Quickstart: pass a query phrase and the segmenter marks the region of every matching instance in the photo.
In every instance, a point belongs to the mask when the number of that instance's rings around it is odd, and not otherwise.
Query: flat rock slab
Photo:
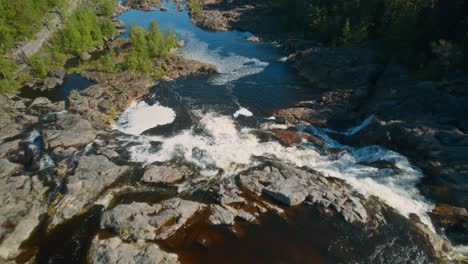
[[[166,183],[164,184],[173,183],[179,181],[192,174],[192,172],[189,167],[185,166],[178,167],[149,165],[145,168],[145,172],[142,178],[142,181],[148,183]]]
[[[353,190],[350,186],[340,180],[327,178],[314,171],[304,170],[291,165],[284,165],[276,164],[272,166],[268,166],[255,170],[249,172],[240,176],[240,182],[243,187],[258,195],[265,194],[277,201],[288,206],[294,206],[307,201],[311,203],[320,205],[324,208],[330,208],[342,215],[347,222],[354,223],[367,223],[371,217],[369,215],[366,208],[366,202],[364,198]]]
[[[198,211],[206,206],[197,202],[184,200],[177,198],[173,198],[165,201],[159,204],[151,205],[144,203],[136,203],[119,205],[103,214],[101,221],[101,228],[107,228],[112,230],[124,240],[130,240],[134,241],[142,239],[147,240],[162,240],[166,239],[172,235],[181,227]]]
[[[90,122],[82,118],[78,115],[66,114],[68,115],[59,115],[57,120],[55,129],[47,129],[43,131],[43,137],[45,145],[47,149],[53,149],[59,146],[64,148],[73,147],[81,147],[85,146],[94,140],[96,136],[96,132],[93,128]]]
[[[94,237],[89,254],[89,259],[90,263],[101,264],[132,264],[136,263],[141,264],[172,264],[179,263],[177,255],[168,253],[162,250],[154,243],[143,242],[127,243],[123,242],[120,238],[116,237],[101,240],[97,237]]]
[[[40,216],[47,212],[47,203],[46,194],[48,187],[44,186],[37,176],[31,176],[25,175],[23,176],[16,176],[12,177],[8,176],[0,178],[0,262],[4,263],[2,260],[12,259],[18,256],[21,252],[20,246],[24,241],[28,239],[40,223]]]
[[[126,166],[119,166],[113,163],[103,156],[90,155],[92,156],[83,156],[78,160],[78,164],[74,174],[68,177],[66,185],[66,192],[56,206],[56,213],[50,226],[54,226],[79,214],[88,206],[98,199],[100,194],[122,176],[128,173],[130,167]]]

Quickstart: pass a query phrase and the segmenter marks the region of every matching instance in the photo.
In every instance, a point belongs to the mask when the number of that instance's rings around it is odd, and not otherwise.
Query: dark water
[[[53,101],[60,101],[64,100],[66,101],[72,90],[83,90],[95,83],[87,79],[76,73],[67,74],[62,85],[50,90],[45,91],[33,90],[29,88],[23,88],[20,95],[21,97],[33,99],[39,97],[46,97]]]

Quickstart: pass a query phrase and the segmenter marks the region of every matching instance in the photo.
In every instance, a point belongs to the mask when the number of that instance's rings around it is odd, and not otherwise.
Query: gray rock
[[[17,139],[18,140],[15,140],[7,142],[0,144],[0,158],[3,158],[10,153],[16,150],[18,150],[21,140]]]
[[[3,178],[8,177],[12,175],[17,172],[21,171],[23,168],[23,166],[19,164],[10,162],[9,160],[5,159],[0,159],[0,179]]]
[[[179,263],[177,255],[168,253],[162,250],[154,243],[150,243],[141,241],[133,243],[125,243],[120,238],[116,237],[100,240],[97,235],[93,240],[89,255],[90,263],[103,264],[132,264],[136,263],[141,264],[172,264]]]
[[[90,58],[91,60],[91,55],[89,53],[85,52],[84,52],[80,54],[80,60],[85,61],[89,60]]]
[[[94,140],[96,136],[96,132],[93,128],[90,122],[81,118],[79,115],[68,114],[64,115],[59,115],[56,124],[56,129],[47,129],[43,131],[43,136],[45,147],[48,149],[53,149],[59,146],[64,148],[73,147],[81,147],[85,146]]]
[[[62,67],[60,68],[50,72],[49,75],[51,77],[60,78],[58,79],[63,79],[65,76],[66,72],[65,68]]]
[[[192,172],[189,167],[185,166],[178,167],[174,167],[162,165],[162,166],[149,165],[145,168],[145,172],[142,178],[142,182],[153,183],[173,183],[179,181],[192,174]]]
[[[48,187],[44,186],[37,176],[7,176],[5,177],[0,177],[0,262],[17,257],[21,252],[20,245],[29,238],[32,233],[39,225],[41,221],[41,216],[47,212],[47,203],[46,194]]]
[[[291,165],[284,165],[276,164],[273,166],[269,166],[249,172],[240,176],[240,182],[242,186],[258,195],[263,193],[284,204],[290,206],[294,206],[302,203],[306,201],[320,206],[324,208],[331,208],[343,216],[346,221],[353,223],[367,223],[370,219],[365,205],[366,201],[362,196],[353,191],[351,187],[345,183],[339,180],[325,177],[316,172],[304,170]]]
[[[219,205],[215,204],[211,204],[213,205],[210,205],[210,212],[211,214],[208,220],[211,224],[216,225],[230,225],[234,223],[234,221],[235,215],[228,210]]]
[[[108,228],[112,230],[124,240],[138,240],[143,239],[145,240],[166,239],[175,233],[181,227],[198,211],[206,206],[197,202],[184,200],[176,198],[165,201],[159,204],[151,205],[144,203],[136,203],[119,205],[103,214],[101,221],[101,228]]]
[[[28,113],[35,115],[47,114],[51,112],[57,112],[65,110],[65,105],[63,101],[55,103],[53,103],[48,99],[44,97],[38,97],[34,99],[34,101],[29,105],[28,109]]]
[[[66,191],[62,198],[55,207],[56,213],[51,223],[51,227],[52,227],[81,213],[96,200],[103,191],[108,188],[117,180],[129,171],[129,166],[119,166],[109,161],[106,157],[102,156],[90,155],[92,156],[84,156],[78,159],[78,164],[73,175],[69,176],[65,185]]]
[[[63,79],[55,77],[47,77],[44,81],[44,88],[48,90],[54,89],[56,87],[62,85],[63,81]]]

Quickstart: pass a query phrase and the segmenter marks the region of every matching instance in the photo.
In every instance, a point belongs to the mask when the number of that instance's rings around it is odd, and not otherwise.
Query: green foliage
[[[102,35],[108,38],[115,36],[117,34],[117,30],[112,20],[106,17],[105,17],[101,19],[101,31]]]
[[[468,68],[468,1],[460,0],[445,1],[440,0],[299,0],[273,0],[273,8],[280,22],[278,30],[293,31],[301,37],[317,40],[332,45],[360,45],[371,42],[390,56],[395,57],[401,62],[416,68],[425,67],[431,65],[451,65],[448,67],[463,67]],[[458,56],[442,56],[433,47],[433,43],[439,43],[440,39],[446,42],[444,49],[449,48],[452,55],[459,51]]]
[[[151,22],[149,30],[145,30],[143,27],[133,26],[130,29],[130,41],[131,47],[125,59],[124,66],[125,69],[138,70],[149,74],[153,72],[155,68],[152,58],[157,58],[170,59],[170,49],[177,46],[177,40],[174,32],[163,33],[154,21]]]
[[[13,62],[12,61],[7,59],[2,56],[0,56],[0,94],[16,90],[20,87],[20,83],[16,80],[12,79],[13,72],[14,73],[17,69],[17,65]]]
[[[108,17],[99,18],[91,8],[77,8],[73,15],[66,20],[64,28],[59,32],[56,38],[53,42],[61,50],[67,53],[76,54],[87,51],[94,47],[103,46],[103,36],[108,38],[114,36],[117,32],[116,28],[113,22]]]
[[[203,11],[203,5],[201,1],[199,0],[190,0],[190,1],[188,5],[190,12],[193,15],[198,15],[202,13]]]
[[[55,9],[60,11],[62,8],[66,6],[67,0],[0,0],[0,53],[10,48],[13,43],[20,40],[33,37],[34,33],[42,26],[42,19],[45,14]]]
[[[69,56],[58,51],[54,50],[51,50],[46,53],[40,56],[34,56],[29,60],[29,64],[32,69],[31,72],[33,76],[39,78],[46,78],[48,73],[61,67],[64,65]]]
[[[59,34],[56,43],[58,43],[65,52],[70,53],[78,53],[86,51],[94,47],[103,45],[102,34],[100,27],[100,23],[99,19],[93,11],[89,9],[78,8],[72,16],[66,20],[64,28]]]
[[[116,73],[120,71],[120,67],[114,63],[113,59],[116,55],[114,50],[112,47],[107,54],[102,57],[101,56],[100,63],[100,67],[99,67],[101,71],[106,72],[112,73]]]

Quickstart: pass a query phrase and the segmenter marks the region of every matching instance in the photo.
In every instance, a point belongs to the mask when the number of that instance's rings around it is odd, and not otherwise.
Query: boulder
[[[10,176],[0,177],[0,261],[16,258],[21,252],[21,244],[29,238],[41,222],[41,216],[47,213],[47,198],[46,193],[48,189],[36,176],[31,176],[24,175],[20,176]]]
[[[82,118],[78,115],[70,114],[65,114],[61,115],[58,115],[58,119],[55,124],[55,129],[47,129],[43,130],[43,136],[45,147],[48,149],[53,149],[59,146],[64,148],[73,147],[81,147],[85,146],[94,140],[96,136],[96,132],[93,128],[90,122]]]
[[[149,165],[145,169],[144,174],[141,181],[148,183],[162,183],[166,184],[173,183],[179,181],[192,174],[192,172],[189,167],[185,166],[178,167],[174,167],[162,165],[162,166]]]
[[[63,81],[63,79],[55,77],[47,77],[44,81],[44,88],[48,90],[54,89],[56,87],[62,85]]]
[[[247,41],[254,42],[259,42],[260,40],[261,39],[257,36],[251,36],[247,38]]]
[[[49,75],[51,77],[60,78],[58,79],[63,79],[65,77],[66,71],[64,67],[60,67],[62,68],[59,68],[53,71],[49,72],[48,76]]]
[[[278,121],[283,122],[287,124],[297,124],[303,122],[311,123],[311,124],[319,126],[324,126],[327,122],[330,115],[329,111],[323,110],[316,110],[309,108],[297,107],[299,108],[292,108],[282,109],[275,112],[274,115]]]
[[[90,58],[91,60],[91,55],[89,53],[85,52],[84,52],[80,54],[80,60],[85,61],[89,60]]]
[[[172,264],[179,263],[177,255],[168,253],[162,250],[154,243],[145,242],[141,241],[133,243],[127,243],[116,237],[100,240],[98,236],[93,239],[89,253],[89,262],[95,264],[132,264],[136,263],[143,264]]]
[[[129,172],[129,166],[119,166],[109,161],[106,157],[102,156],[90,155],[92,156],[83,156],[78,159],[78,164],[73,175],[70,175],[67,179],[65,186],[66,192],[62,194],[63,198],[55,205],[55,213],[50,226],[52,227],[81,213],[89,206],[98,199],[100,194],[114,183],[121,177]]]
[[[214,204],[210,205],[210,216],[208,220],[211,224],[216,225],[230,225],[234,223],[234,221],[235,215],[230,211],[217,204]]]
[[[376,213],[371,217],[367,211],[366,206],[366,200],[360,195],[352,190],[352,188],[341,180],[324,177],[317,172],[298,168],[291,165],[285,165],[275,164],[253,170],[245,174],[240,175],[240,182],[242,186],[257,195],[264,194],[283,204],[290,206],[294,206],[306,202],[319,205],[323,208],[328,208],[333,209],[338,213],[343,216],[346,221],[352,223],[359,223],[366,224],[372,219],[384,219],[380,215],[378,218]]]
[[[38,97],[33,100],[33,102],[29,105],[27,110],[29,114],[36,115],[36,116],[48,114],[52,112],[57,112],[65,110],[65,105],[63,101],[61,102],[53,103],[48,99],[44,97]]]
[[[129,240],[133,241],[140,240],[164,240],[171,236],[180,228],[197,212],[206,206],[197,202],[184,200],[177,198],[173,198],[165,201],[159,204],[152,205],[144,203],[121,204],[103,214],[101,221],[101,228],[108,228],[125,240]]]

